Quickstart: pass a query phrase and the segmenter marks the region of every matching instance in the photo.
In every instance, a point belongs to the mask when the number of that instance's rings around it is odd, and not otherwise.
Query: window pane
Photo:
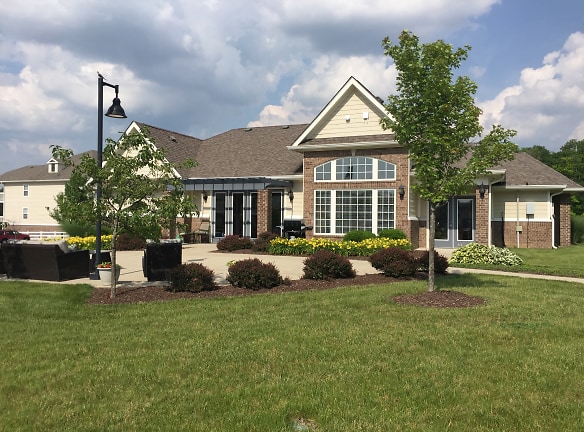
[[[377,208],[377,230],[395,228],[395,190],[378,190],[377,195],[378,195]]]
[[[335,233],[339,234],[343,234],[352,230],[363,230],[372,231],[372,190],[349,190],[347,191],[336,191],[335,210],[336,222]]]
[[[347,157],[347,158],[336,159],[336,180],[364,180],[373,178],[373,159],[366,157]]]
[[[331,191],[316,191],[315,198],[315,225],[314,227],[315,233],[331,233]]]
[[[332,164],[331,162],[327,162],[327,163],[320,165],[315,168],[315,180],[320,181],[324,181],[331,180],[331,168]]]
[[[391,180],[395,179],[395,165],[382,160],[378,160],[378,179],[387,179]]]

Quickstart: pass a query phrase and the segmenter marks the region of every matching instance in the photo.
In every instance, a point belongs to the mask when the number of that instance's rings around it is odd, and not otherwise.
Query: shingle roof
[[[527,153],[523,152],[517,152],[513,160],[504,162],[493,168],[494,170],[506,169],[506,186],[539,185],[567,185],[567,188],[582,188],[582,186],[571,180],[567,177],[550,167],[541,162]]]
[[[307,126],[305,123],[300,125],[280,126],[271,126],[255,128],[243,128],[230,130],[205,140],[201,142],[198,153],[193,157],[199,165],[187,171],[188,177],[193,178],[247,177],[270,176],[282,176],[302,173],[303,165],[303,155],[287,149],[304,130]]]
[[[72,166],[64,167],[57,173],[52,173],[48,172],[48,167],[46,163],[41,165],[29,165],[6,172],[0,175],[0,182],[16,182],[39,181],[67,181],[70,177],[73,168]],[[75,164],[80,161],[82,156],[86,154],[93,158],[97,158],[97,151],[93,150],[75,155],[71,158]]]

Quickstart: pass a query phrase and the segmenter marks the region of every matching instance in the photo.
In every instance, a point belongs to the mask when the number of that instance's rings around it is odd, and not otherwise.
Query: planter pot
[[[100,279],[104,285],[111,285],[112,275],[112,269],[110,268],[98,268],[97,270],[99,274]],[[115,274],[116,280],[115,278],[117,284],[118,281],[120,276],[121,268],[117,268]]]

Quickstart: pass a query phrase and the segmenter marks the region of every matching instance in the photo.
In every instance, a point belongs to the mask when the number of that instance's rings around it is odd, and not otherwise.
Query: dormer
[[[64,165],[52,157],[47,163],[48,171],[48,173],[59,173],[63,166]]]

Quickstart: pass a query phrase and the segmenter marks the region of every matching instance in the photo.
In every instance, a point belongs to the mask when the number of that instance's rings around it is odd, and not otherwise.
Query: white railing
[[[55,239],[65,239],[70,236],[65,232],[47,231],[41,231],[35,232],[31,231],[27,232],[23,231],[22,233],[28,234],[32,240]]]

